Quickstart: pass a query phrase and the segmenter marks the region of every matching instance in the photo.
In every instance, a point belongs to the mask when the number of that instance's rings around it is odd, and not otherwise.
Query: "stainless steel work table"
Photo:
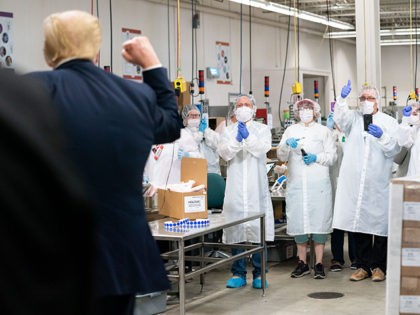
[[[149,222],[152,234],[156,240],[165,240],[172,241],[177,243],[177,249],[166,253],[162,253],[162,257],[167,259],[175,257],[178,259],[178,274],[173,275],[169,273],[168,277],[177,279],[179,284],[179,296],[180,314],[185,314],[185,280],[195,276],[200,275],[201,286],[204,286],[204,273],[210,270],[238,259],[257,252],[261,252],[261,271],[265,270],[266,257],[265,246],[265,224],[264,220],[265,216],[265,212],[252,212],[254,213],[226,214],[228,213],[209,214],[210,225],[206,227],[186,229],[182,232],[171,232],[164,229],[164,222],[172,219],[166,218]],[[260,219],[260,244],[226,244],[207,242],[204,241],[204,236],[210,233],[256,219]],[[205,257],[204,247],[222,247],[232,247],[245,248],[244,252],[237,255],[226,258]],[[196,261],[200,262],[199,268],[191,272],[185,273],[185,261]],[[200,256],[186,256],[185,252],[200,248]],[[183,242],[197,237],[201,238],[199,242],[188,246]],[[265,293],[265,272],[261,272],[262,288],[262,297]]]

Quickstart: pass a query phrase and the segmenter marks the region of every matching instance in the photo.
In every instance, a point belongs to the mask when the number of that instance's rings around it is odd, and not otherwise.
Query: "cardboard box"
[[[208,217],[207,201],[207,160],[200,158],[183,158],[181,161],[181,181],[186,182],[193,179],[197,185],[204,185],[206,189],[196,192],[183,193],[165,190],[166,189],[158,189],[158,209],[160,214],[173,218],[180,219],[186,218],[193,219],[200,219]]]
[[[386,314],[420,314],[420,177],[406,177],[393,179],[391,185],[391,193],[389,213],[389,223],[387,268],[386,293]]]

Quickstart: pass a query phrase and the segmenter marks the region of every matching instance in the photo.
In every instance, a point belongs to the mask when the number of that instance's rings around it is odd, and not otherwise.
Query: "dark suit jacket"
[[[144,83],[138,83],[126,80],[102,70],[88,60],[74,60],[63,64],[53,71],[32,73],[32,76],[44,82],[59,109],[66,132],[70,139],[69,152],[85,178],[89,192],[96,207],[97,241],[98,247],[96,269],[96,294],[100,296],[138,293],[142,294],[169,289],[169,282],[156,243],[151,234],[145,214],[142,193],[142,176],[144,167],[153,143],[165,143],[173,141],[180,137],[181,120],[179,116],[174,92],[167,78],[166,71],[163,67],[143,72]]]
[[[58,121],[58,116],[48,95],[42,92],[40,86],[4,70],[0,70],[0,260],[0,313],[11,315],[61,315],[90,314],[92,286],[92,261],[94,245],[93,222],[93,212],[86,202],[81,182],[75,175],[63,150],[64,139]]]

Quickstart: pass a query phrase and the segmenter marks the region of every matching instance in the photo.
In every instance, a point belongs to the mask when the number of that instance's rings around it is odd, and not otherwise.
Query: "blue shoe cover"
[[[256,289],[262,289],[262,284],[261,277],[257,277],[259,278],[254,279],[252,283],[252,287]],[[269,287],[268,286],[268,283],[266,279],[265,284],[265,288]]]
[[[245,279],[241,277],[235,276],[234,276],[227,281],[226,286],[228,288],[238,288],[246,285],[247,284]]]

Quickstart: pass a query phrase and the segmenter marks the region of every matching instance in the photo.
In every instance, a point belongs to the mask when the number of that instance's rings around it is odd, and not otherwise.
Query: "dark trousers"
[[[340,264],[344,265],[345,262],[344,257],[344,237],[345,231],[337,229],[334,229],[331,235],[331,248],[333,259],[339,262]],[[356,253],[354,237],[352,232],[348,232],[348,252],[350,263],[356,263]]]
[[[95,302],[95,315],[133,315],[134,311],[135,299],[135,294],[131,295],[124,295],[106,296],[97,298]]]
[[[354,233],[354,237],[356,249],[356,257],[361,267],[371,275],[371,269],[374,269],[378,267],[385,273],[386,273],[387,244],[387,237],[361,233]]]

